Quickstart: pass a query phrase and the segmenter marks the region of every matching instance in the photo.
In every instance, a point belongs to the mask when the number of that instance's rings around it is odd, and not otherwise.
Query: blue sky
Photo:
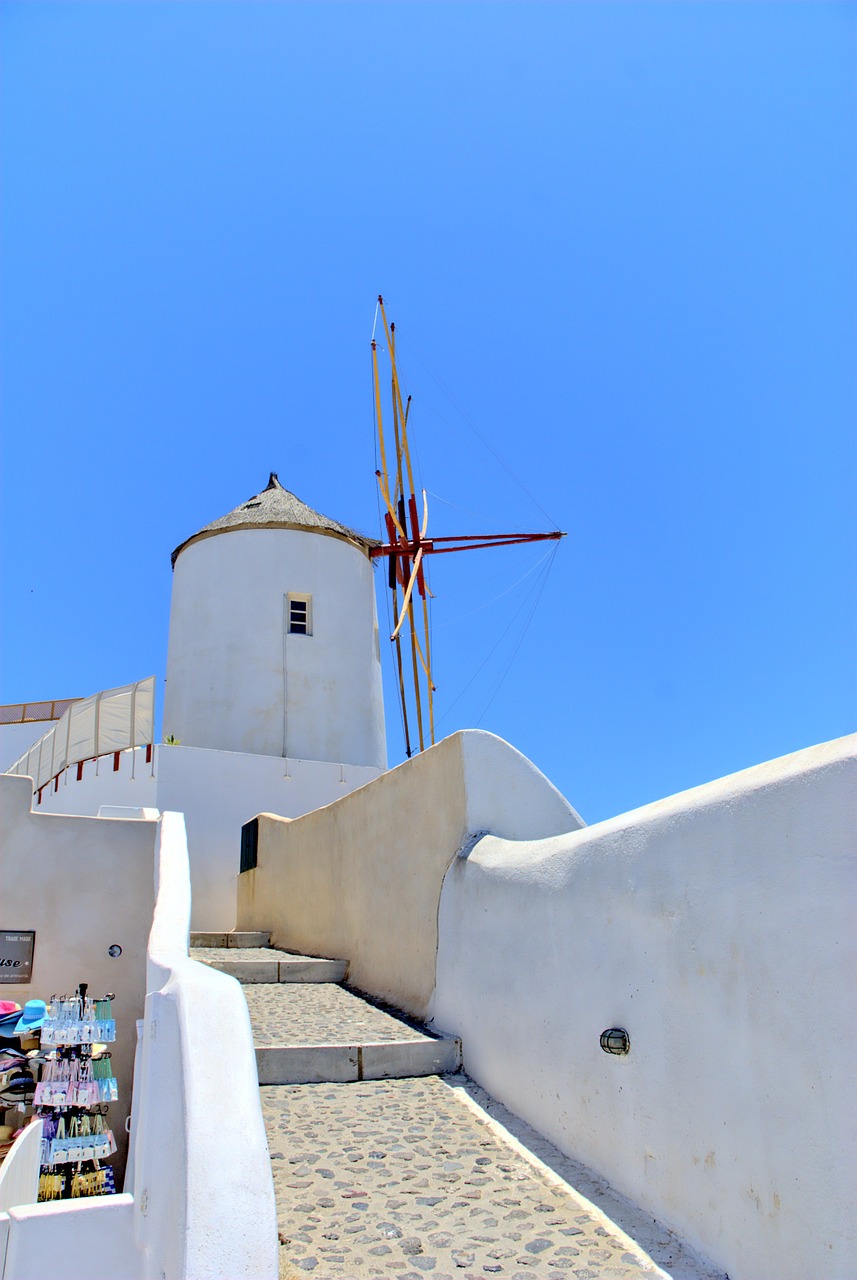
[[[259,490],[272,470],[310,505],[372,533],[377,530],[369,344],[376,293],[385,293],[396,326],[434,533],[561,527],[570,534],[549,562],[537,546],[438,559],[432,567],[436,669],[442,732],[481,724],[531,756],[590,822],[853,729],[855,704],[855,191],[855,6],[848,4],[44,4],[3,5],[3,655],[0,701],[83,695],[165,669],[172,547]],[[391,761],[402,753],[392,681],[387,681]]]

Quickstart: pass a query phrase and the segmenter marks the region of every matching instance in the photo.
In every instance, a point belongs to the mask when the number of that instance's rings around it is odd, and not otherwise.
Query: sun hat
[[[40,1028],[47,1015],[47,1006],[43,1000],[34,999],[27,1002],[22,1011],[14,1032],[12,1034],[22,1035]]]
[[[8,1000],[0,1000],[0,1017],[1,1017],[14,1012],[20,1012],[20,1006],[17,1002]]]
[[[13,1096],[17,1099],[29,1093],[35,1093],[36,1082],[31,1074],[23,1070],[5,1072],[0,1089],[3,1094]]]
[[[17,1009],[0,1017],[0,1037],[15,1037],[17,1033],[15,1029],[21,1016],[21,1010]]]

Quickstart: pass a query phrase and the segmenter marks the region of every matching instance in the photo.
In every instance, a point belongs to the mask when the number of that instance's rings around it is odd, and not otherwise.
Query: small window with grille
[[[288,634],[312,635],[312,597],[308,595],[300,595],[288,594]]]

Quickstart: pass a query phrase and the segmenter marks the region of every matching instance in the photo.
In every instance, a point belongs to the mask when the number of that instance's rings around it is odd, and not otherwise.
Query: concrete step
[[[219,948],[204,946],[192,946],[190,957],[234,977],[243,984],[304,983],[339,983],[346,977],[347,963],[343,961],[297,955],[265,946]]]
[[[343,1083],[440,1075],[457,1071],[460,1064],[460,1046],[459,1041],[415,1038],[409,1041],[370,1043],[359,1045],[302,1045],[274,1046],[256,1049],[257,1071],[260,1085],[279,1084]]]
[[[226,933],[194,931],[190,933],[190,947],[195,948],[266,948],[270,946],[270,933],[258,931],[252,932],[239,932],[235,931]]]
[[[458,1070],[461,1058],[460,1040],[452,1038],[438,1038],[374,1006],[353,993],[331,983],[286,986],[278,983],[247,986],[245,992],[256,1048],[259,1084],[301,1084],[331,1082],[341,1083],[443,1074]]]

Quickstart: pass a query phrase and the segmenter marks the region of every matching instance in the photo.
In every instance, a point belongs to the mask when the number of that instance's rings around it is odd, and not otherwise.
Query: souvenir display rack
[[[116,1040],[115,1021],[112,1014],[112,992],[98,1000],[87,996],[88,984],[82,982],[73,996],[52,996],[46,1007],[37,1053],[31,1052],[22,1064],[33,1076],[33,1088],[18,1103],[19,1110],[32,1109],[32,1118],[43,1119],[39,1201],[114,1193],[113,1170],[102,1163],[118,1149],[106,1115],[109,1103],[119,1100],[110,1051],[104,1047]]]

